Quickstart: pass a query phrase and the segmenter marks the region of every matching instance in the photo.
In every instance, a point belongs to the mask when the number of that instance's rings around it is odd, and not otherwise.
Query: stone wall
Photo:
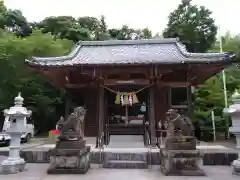
[[[232,161],[236,159],[237,159],[238,155],[236,152],[204,152],[203,155],[203,164],[206,165],[231,165]],[[23,157],[27,163],[49,163],[49,155],[48,151],[44,150],[46,151],[21,151],[20,155],[21,155],[22,159]],[[151,154],[151,158],[148,157],[148,164],[155,165],[160,165],[160,154],[157,152],[152,152]],[[94,164],[99,164],[100,159],[100,155],[99,151],[92,151],[91,154],[91,163]],[[8,156],[8,151],[0,151],[0,156]]]

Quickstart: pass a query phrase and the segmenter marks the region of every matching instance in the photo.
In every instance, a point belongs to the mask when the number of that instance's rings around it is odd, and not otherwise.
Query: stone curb
[[[231,165],[232,161],[238,158],[238,154],[235,152],[204,152],[203,155],[203,165]],[[26,162],[29,163],[49,163],[49,152],[47,151],[21,151],[20,156],[25,159]],[[152,165],[160,165],[160,154],[157,152],[151,152],[151,158],[152,159],[148,158],[148,163]],[[94,164],[99,164],[100,160],[100,152],[96,151],[92,151],[91,154],[91,163]],[[0,156],[8,156],[8,151],[1,151],[0,154]]]

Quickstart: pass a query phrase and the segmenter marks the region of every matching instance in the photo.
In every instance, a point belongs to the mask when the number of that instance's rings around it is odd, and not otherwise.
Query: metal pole
[[[212,122],[213,134],[213,140],[216,141],[216,134],[215,121],[215,116],[214,111],[215,110],[211,111]]]
[[[223,84],[224,96],[224,103],[226,109],[228,106],[228,99],[227,94],[226,79],[225,71],[223,68],[222,73]],[[229,129],[228,131],[229,127],[228,118],[225,118],[226,134],[227,132],[226,137],[229,138]],[[220,31],[220,27],[219,26],[220,41],[220,53],[224,52],[223,51],[222,44],[222,39]]]

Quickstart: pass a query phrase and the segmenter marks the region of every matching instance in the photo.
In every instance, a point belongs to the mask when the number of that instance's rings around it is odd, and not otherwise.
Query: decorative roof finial
[[[15,97],[14,102],[15,106],[22,106],[23,104],[24,99],[25,98],[21,97],[21,92],[19,92],[17,97]]]

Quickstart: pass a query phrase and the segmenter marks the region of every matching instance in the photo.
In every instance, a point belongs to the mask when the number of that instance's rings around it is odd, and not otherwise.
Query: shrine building
[[[50,79],[58,87],[66,90],[66,99],[65,118],[76,106],[84,106],[87,110],[85,121],[85,136],[89,137],[93,136],[99,139],[103,137],[107,145],[110,135],[142,135],[146,137],[147,133],[152,145],[156,144],[157,130],[160,126],[164,126],[166,111],[171,108],[179,110],[181,113],[185,113],[191,117],[192,113],[191,92],[194,86],[204,83],[204,81],[222,70],[227,66],[234,62],[235,55],[227,53],[188,53],[185,46],[176,39],[168,38],[164,39],[132,40],[85,41],[82,41],[78,43],[73,51],[68,55],[59,57],[33,57],[26,61],[29,67],[34,70]]]

